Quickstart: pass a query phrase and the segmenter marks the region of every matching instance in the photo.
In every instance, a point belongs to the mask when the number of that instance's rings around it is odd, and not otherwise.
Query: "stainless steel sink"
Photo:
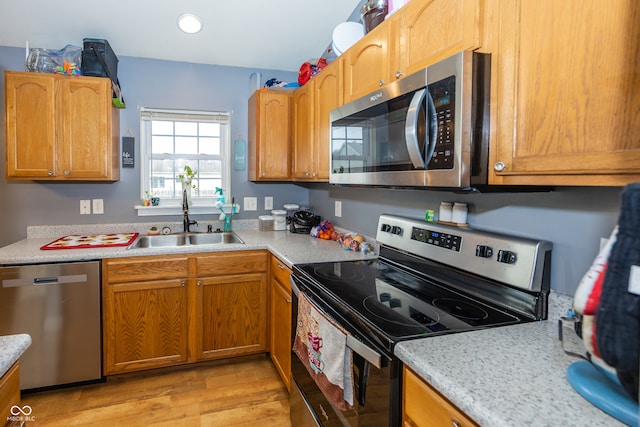
[[[231,244],[235,243],[244,244],[244,241],[238,237],[234,232],[222,232],[220,233],[184,233],[164,235],[147,235],[138,237],[127,249],[150,248],[170,247],[210,245]]]
[[[194,245],[221,244],[240,243],[245,243],[237,235],[231,232],[224,232],[220,233],[194,234],[189,234],[189,244]]]

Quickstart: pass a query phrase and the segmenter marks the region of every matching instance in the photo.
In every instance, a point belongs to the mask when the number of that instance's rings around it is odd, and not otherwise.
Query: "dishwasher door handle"
[[[48,276],[49,277],[34,277],[14,279],[6,279],[2,281],[2,288],[8,288],[30,286],[36,285],[37,286],[56,284],[83,283],[87,282],[88,278],[86,274],[80,274],[78,275]]]

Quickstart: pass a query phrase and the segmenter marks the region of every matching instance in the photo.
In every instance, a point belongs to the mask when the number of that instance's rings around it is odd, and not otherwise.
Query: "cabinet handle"
[[[266,176],[266,174],[267,173],[263,172],[262,171],[261,176],[265,177],[263,176]]]
[[[400,70],[397,70],[395,74],[396,79],[397,78],[400,78],[404,73]]]
[[[280,269],[285,269],[285,266],[283,264],[279,263],[278,262],[277,267]]]
[[[181,286],[184,287],[186,286],[186,281],[184,280],[181,281]]]
[[[292,301],[291,299],[287,298],[286,301],[289,305]]]
[[[496,162],[494,165],[494,170],[498,172],[504,171],[506,168],[506,164],[503,162]]]
[[[309,170],[308,172],[307,170],[305,173],[305,176],[309,176],[310,174]]]
[[[197,286],[201,286],[202,284],[202,283],[199,279],[197,282]]]
[[[386,82],[382,79],[380,79],[378,84],[380,85],[378,86],[383,86],[385,83]]]
[[[459,423],[454,419],[451,419],[451,421],[452,427],[460,427]]]
[[[47,173],[48,176],[53,176],[54,174],[52,173],[54,172],[49,170]]]
[[[64,174],[65,176],[69,176],[70,174],[71,173],[67,170],[63,172],[65,173]]]

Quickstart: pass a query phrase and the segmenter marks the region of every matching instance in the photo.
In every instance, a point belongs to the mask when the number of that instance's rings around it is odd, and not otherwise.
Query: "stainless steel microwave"
[[[489,121],[490,71],[490,55],[465,51],[461,52],[384,87],[364,97],[331,111],[331,123],[330,184],[363,185],[390,187],[469,188],[487,184]]]

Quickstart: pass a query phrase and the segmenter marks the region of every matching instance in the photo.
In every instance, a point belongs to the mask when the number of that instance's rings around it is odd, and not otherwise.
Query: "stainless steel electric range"
[[[303,292],[313,307],[348,332],[347,343],[353,358],[354,406],[339,410],[322,392],[298,356],[292,352],[291,414],[292,426],[399,426],[401,422],[401,362],[392,354],[395,344],[401,341],[546,319],[549,289],[551,242],[439,224],[390,215],[382,215],[379,219],[376,238],[380,246],[379,257],[374,260],[300,264],[294,265],[291,280],[294,294],[292,324],[294,332],[297,324],[297,304],[299,293]]]

